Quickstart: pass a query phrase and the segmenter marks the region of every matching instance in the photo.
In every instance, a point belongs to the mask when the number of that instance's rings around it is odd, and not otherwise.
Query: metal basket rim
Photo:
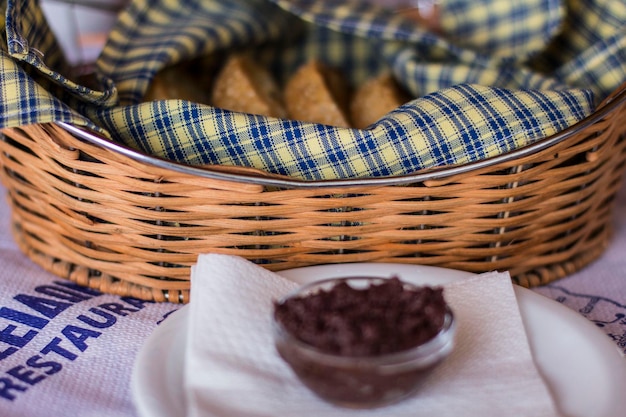
[[[611,99],[606,100],[600,108],[590,115],[571,126],[555,134],[523,147],[497,156],[461,165],[437,167],[418,171],[414,173],[398,176],[352,178],[325,180],[306,180],[284,176],[268,177],[246,173],[234,173],[224,172],[205,167],[201,167],[189,165],[146,154],[117,142],[108,139],[98,134],[65,122],[53,122],[82,140],[128,157],[139,162],[184,174],[218,180],[286,188],[317,188],[371,186],[383,186],[402,185],[440,179],[491,166],[534,154],[563,141],[575,134],[600,120],[615,110],[626,101],[626,83],[618,89]]]

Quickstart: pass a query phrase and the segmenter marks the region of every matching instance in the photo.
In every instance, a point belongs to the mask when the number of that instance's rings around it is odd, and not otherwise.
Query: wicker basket
[[[509,270],[515,281],[525,287],[543,284],[570,274],[597,258],[610,242],[613,200],[620,187],[626,156],[626,83],[588,118],[566,130],[533,145],[499,157],[464,166],[434,170],[403,177],[315,182],[303,182],[242,169],[196,168],[149,157],[69,125],[32,125],[4,130],[0,156],[1,178],[8,190],[14,236],[21,249],[39,265],[57,275],[101,291],[156,301],[189,302],[190,267],[201,253],[211,252],[238,255],[275,270],[318,264],[358,262],[386,262],[433,265],[469,271]]]

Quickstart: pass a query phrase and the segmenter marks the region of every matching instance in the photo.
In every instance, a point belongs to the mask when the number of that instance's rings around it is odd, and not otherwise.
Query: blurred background
[[[68,60],[71,64],[78,67],[93,63],[101,51],[107,36],[116,18],[116,14],[124,7],[128,0],[39,0],[50,25],[63,49]]]

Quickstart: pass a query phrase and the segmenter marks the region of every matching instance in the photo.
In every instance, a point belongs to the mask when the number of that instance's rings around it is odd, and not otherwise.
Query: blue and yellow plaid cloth
[[[307,180],[403,175],[434,166],[463,164],[505,153],[561,131],[592,113],[600,101],[626,81],[626,3],[622,0],[443,0],[441,9],[443,36],[423,29],[403,15],[366,1],[306,0],[132,0],[120,16],[96,65],[98,78],[95,88],[76,83],[36,0],[7,0],[0,60],[0,128],[59,121],[85,127],[141,151],[180,162],[197,165],[212,164],[244,166]],[[197,57],[242,49],[250,50],[282,80],[302,64],[314,58],[341,69],[355,85],[384,71],[390,71],[415,98],[365,130],[350,129],[234,112],[183,100],[141,101],[154,75],[166,66]]]

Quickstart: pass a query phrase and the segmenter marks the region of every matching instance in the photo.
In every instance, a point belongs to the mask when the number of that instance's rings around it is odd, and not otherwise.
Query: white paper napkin
[[[271,416],[292,417],[392,416],[543,417],[558,415],[549,391],[534,365],[512,285],[508,273],[488,273],[446,285],[444,294],[458,321],[457,343],[453,354],[435,370],[430,382],[412,398],[390,406],[372,410],[352,410],[336,407],[321,400],[304,387],[275,351],[271,333],[272,302],[299,285],[242,258],[225,255],[209,254],[200,256],[192,271],[191,294],[184,376],[188,416],[233,417]]]

